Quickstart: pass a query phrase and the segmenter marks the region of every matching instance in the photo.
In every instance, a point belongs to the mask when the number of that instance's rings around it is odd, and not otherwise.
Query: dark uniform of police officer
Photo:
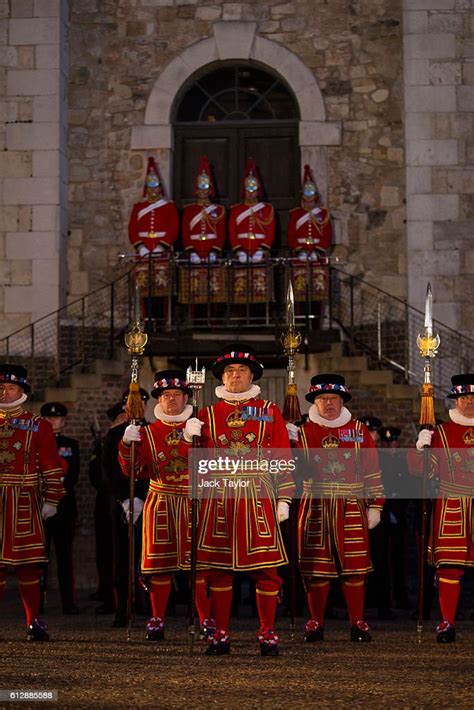
[[[63,614],[79,614],[79,609],[76,604],[76,597],[74,575],[74,568],[73,545],[77,516],[77,507],[75,489],[79,476],[80,464],[79,444],[77,440],[66,436],[61,433],[68,413],[67,407],[59,402],[48,402],[41,407],[40,414],[51,423],[54,432],[59,455],[67,464],[63,482],[66,493],[57,506],[57,514],[45,521],[46,547],[47,556],[50,557],[51,542],[54,542],[57,565],[57,573]],[[43,595],[46,591],[47,569],[46,565],[43,582]]]

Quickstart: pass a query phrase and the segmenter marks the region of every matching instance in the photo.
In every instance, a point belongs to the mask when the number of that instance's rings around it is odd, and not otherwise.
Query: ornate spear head
[[[288,328],[281,336],[280,341],[287,356],[292,357],[297,352],[302,340],[301,334],[295,329],[294,304],[294,296],[292,284],[290,279],[287,292],[286,311],[286,321]]]
[[[433,334],[433,320],[432,316],[433,310],[433,297],[430,283],[428,283],[427,288],[425,305],[424,333],[417,336],[417,344],[421,356],[425,358],[434,358],[437,354],[440,343],[440,338],[438,334]]]
[[[135,285],[134,309],[133,320],[129,327],[129,328],[124,337],[125,342],[128,352],[132,355],[143,355],[148,339],[148,335],[144,332],[140,318],[140,297],[138,284]]]
[[[206,370],[204,366],[199,371],[198,364],[198,359],[196,356],[195,365],[195,369],[194,371],[190,365],[186,371],[186,381],[188,385],[193,391],[193,396],[194,406],[197,406],[199,394],[205,384]]]

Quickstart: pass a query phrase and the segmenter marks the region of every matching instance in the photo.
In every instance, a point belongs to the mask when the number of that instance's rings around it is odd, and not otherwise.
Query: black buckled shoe
[[[202,623],[200,627],[200,634],[199,636],[200,640],[206,640],[214,636],[216,631],[216,621],[212,618],[205,618]]]
[[[437,626],[436,631],[436,642],[445,644],[455,642],[456,634],[455,627],[446,620],[445,620]]]
[[[210,656],[227,655],[230,653],[230,640],[228,632],[224,630],[217,630],[214,635],[208,638],[208,646],[204,654]]]
[[[162,619],[158,617],[153,617],[148,620],[146,627],[146,637],[145,637],[147,641],[160,641],[164,640],[165,634],[165,628],[164,623]]]
[[[357,621],[355,626],[352,626],[350,630],[351,640],[357,642],[371,642],[372,638],[368,624],[362,620]]]
[[[37,618],[28,625],[27,630],[27,634],[26,641],[40,642],[49,641],[50,639],[49,635],[47,631],[47,624],[43,621]]]
[[[311,619],[306,623],[305,628],[305,632],[303,637],[303,641],[307,643],[311,643],[325,640],[324,639],[324,627],[321,626],[318,621]]]
[[[261,654],[263,656],[274,656],[274,657],[279,655],[279,638],[277,634],[272,630],[268,630],[259,632],[257,637],[259,642]]]

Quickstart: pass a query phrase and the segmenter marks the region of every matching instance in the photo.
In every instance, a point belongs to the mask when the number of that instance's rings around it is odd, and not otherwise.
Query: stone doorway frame
[[[299,135],[299,144],[301,152],[301,166],[308,162],[313,168],[318,188],[323,200],[327,202],[327,165],[326,146],[341,144],[341,123],[337,121],[327,121],[323,97],[318,84],[311,70],[301,61],[297,55],[282,45],[256,34],[257,22],[228,21],[214,23],[213,36],[190,45],[173,59],[158,76],[148,98],[143,125],[132,127],[131,150],[148,151],[152,150],[157,154],[161,173],[170,196],[171,176],[173,161],[173,127],[171,120],[174,101],[182,86],[195,72],[209,64],[226,60],[254,60],[281,76],[293,92],[300,110]]]

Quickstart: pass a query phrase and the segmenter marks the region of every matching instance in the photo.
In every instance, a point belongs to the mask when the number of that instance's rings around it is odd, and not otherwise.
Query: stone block
[[[436,304],[436,318],[438,321],[447,325],[452,329],[459,330],[461,322],[460,320],[461,310],[461,303],[444,303],[438,300]]]
[[[427,193],[431,192],[432,175],[430,167],[407,167],[406,172],[406,190],[408,194]],[[409,160],[409,156],[407,152],[407,164]]]
[[[29,152],[17,151],[5,151],[0,153],[0,179],[7,177],[30,177],[32,173],[32,166],[31,153]]]
[[[188,66],[190,74],[194,72],[204,65],[210,63],[219,59],[217,45],[215,40],[213,37],[196,43],[187,48],[181,53],[180,57],[184,63]]]
[[[135,150],[152,149],[171,149],[171,125],[167,124],[168,125],[148,126],[134,126],[132,129],[131,148]]]
[[[18,206],[10,206],[0,205],[0,232],[12,231],[17,229],[18,215]]]
[[[403,0],[403,10],[406,11],[425,10],[429,11],[442,10],[450,10],[455,8],[455,0]]]
[[[0,48],[0,66],[5,67],[17,67],[18,63],[18,50],[14,47],[4,46]]]
[[[380,205],[383,207],[394,207],[400,205],[400,188],[393,186],[382,186],[380,192]]]
[[[55,204],[50,205],[34,205],[32,208],[32,230],[40,232],[56,232],[59,228],[59,205]]]
[[[60,159],[58,151],[52,151],[43,150],[39,151],[33,151],[33,177],[58,177],[60,173]]]
[[[243,12],[243,8],[241,3],[224,3],[222,11],[222,17],[224,21],[238,21],[242,19]]]
[[[405,105],[409,108],[410,112],[452,112],[456,110],[456,88],[449,86],[422,86],[418,87],[410,86],[405,87]]]
[[[430,85],[429,66],[430,64],[428,59],[406,59],[404,63],[404,74],[405,84],[411,86],[426,85]]]
[[[429,112],[425,112],[413,113],[410,111],[405,114],[405,132],[406,140],[430,139],[432,137],[431,116]]]
[[[250,55],[255,36],[257,22],[228,22],[218,22],[213,25],[214,37],[216,42],[218,55],[220,60],[241,58],[248,59]]]
[[[11,96],[22,96],[55,95],[59,94],[59,82],[60,76],[58,70],[53,70],[40,69],[36,70],[9,70],[7,76],[7,93]]]
[[[458,160],[457,149],[457,141],[453,140],[418,140],[416,141],[407,141],[407,165],[412,166],[456,165]]]
[[[44,122],[45,123],[21,124],[12,124],[7,126],[6,134],[7,150],[52,150],[60,148],[60,135],[59,124],[51,122],[50,123]]]
[[[60,69],[60,46],[52,44],[50,45],[40,45],[36,47],[36,69]]]
[[[436,246],[436,242],[446,241],[450,242],[464,240],[469,242],[474,242],[474,220],[466,220],[468,221],[446,222],[434,222],[433,227],[433,238]]]
[[[474,84],[474,62],[464,62],[462,65],[462,84]]]
[[[61,0],[34,0],[34,15],[37,17],[61,17]]]
[[[11,18],[27,18],[33,16],[33,0],[16,0],[12,2],[11,13]]]
[[[288,15],[295,14],[295,7],[293,3],[284,3],[273,6],[270,10],[273,16],[279,17],[284,15]]]
[[[459,199],[457,195],[429,194],[431,195],[407,195],[407,219],[415,221],[426,221],[430,220],[434,221],[457,220],[459,215]]]
[[[35,295],[34,289],[30,286],[11,286],[6,288],[4,293],[5,313],[31,313],[33,306],[33,299]]]
[[[32,263],[31,259],[27,259],[26,258],[15,260],[10,262],[11,272],[11,284],[17,286],[28,286],[32,285]]]
[[[9,23],[9,44],[14,45],[31,45],[34,37],[34,44],[58,44],[60,40],[60,24],[58,19],[53,17],[36,17],[27,19],[11,19]]]
[[[474,87],[470,86],[460,86],[456,88],[457,96],[457,107],[459,111],[474,112]]]
[[[429,12],[428,32],[433,33],[449,33],[458,34],[463,32],[463,15],[458,13],[448,12]]]
[[[403,30],[405,34],[417,34],[426,33],[428,29],[428,11],[408,11],[403,14]]]
[[[59,253],[59,238],[57,232],[35,232],[8,232],[6,235],[6,258],[13,260],[23,259],[27,253],[29,259],[58,259]]]
[[[60,115],[60,98],[58,93],[57,95],[39,96],[33,96],[33,111],[32,115],[34,123],[59,123]]]
[[[214,21],[221,18],[222,11],[222,7],[215,5],[210,5],[208,6],[198,6],[196,9],[196,20]]]
[[[407,222],[407,240],[408,250],[411,251],[414,249],[419,250],[431,250],[433,247],[433,221],[427,221],[423,222],[421,221]]]
[[[4,180],[4,204],[30,205],[47,204],[57,204],[59,201],[59,184],[57,179],[53,178],[13,178]]]
[[[448,170],[447,177],[447,190],[449,193],[466,194],[474,194],[474,168],[470,169],[464,169],[460,168],[456,170]]]
[[[47,284],[51,286],[59,286],[60,281],[59,270],[59,262],[57,258],[48,259],[44,258],[34,260],[32,269],[33,285],[37,287],[41,288],[42,284]]]
[[[444,84],[451,85],[457,85],[462,83],[462,66],[460,62],[431,62],[429,69],[429,78],[432,85]]]
[[[456,42],[456,57],[462,58],[463,60],[468,59],[474,58],[474,39],[460,39],[458,38]]]
[[[434,58],[432,59],[453,58],[456,56],[456,49],[455,36],[452,34],[430,33],[432,34],[418,34],[406,35],[404,39],[404,48],[406,58],[411,59]]]
[[[307,121],[301,121],[299,125],[299,138],[300,146],[317,145],[341,145],[341,124],[337,122]]]

